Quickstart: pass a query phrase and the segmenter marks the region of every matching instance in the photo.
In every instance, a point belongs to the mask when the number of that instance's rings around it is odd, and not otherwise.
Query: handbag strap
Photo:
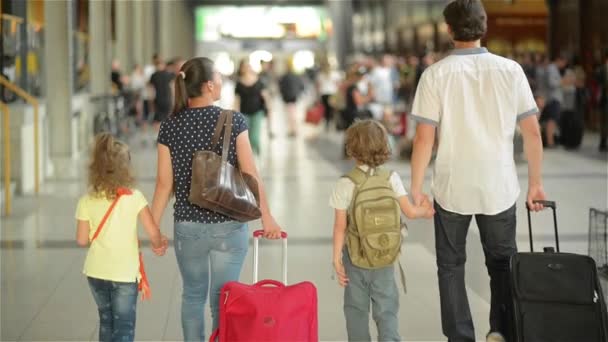
[[[224,133],[223,143],[222,156],[222,161],[225,163],[227,160],[231,138],[232,131],[233,125],[232,126],[233,111],[229,110],[227,110],[226,119],[226,127]]]
[[[224,127],[226,121],[227,111],[225,110],[221,110],[220,116],[219,116],[214,133],[212,140],[212,144],[210,148],[215,149],[216,145],[218,144],[220,135]]]
[[[97,228],[97,229],[90,241],[92,243],[99,235],[102,229],[114,208],[122,195],[128,195],[132,194],[131,190],[130,190],[126,188],[119,188],[117,191],[116,197],[105,214]]]
[[[222,163],[225,163],[227,160],[231,137],[233,125],[232,124],[232,120],[234,112],[231,110],[222,110],[218,120],[212,141],[212,149],[215,149],[219,142],[219,138],[223,128],[224,130],[223,142],[222,153]]]

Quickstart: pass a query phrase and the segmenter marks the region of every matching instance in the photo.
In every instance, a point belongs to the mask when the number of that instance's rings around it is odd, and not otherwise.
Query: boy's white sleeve
[[[332,208],[340,210],[346,210],[349,206],[352,199],[352,194],[354,189],[354,185],[350,179],[344,177],[339,180],[335,186],[329,201],[329,204]]]
[[[407,196],[407,191],[406,191],[401,179],[397,172],[392,172],[390,179],[390,182],[394,192],[396,193],[397,197],[400,197]]]

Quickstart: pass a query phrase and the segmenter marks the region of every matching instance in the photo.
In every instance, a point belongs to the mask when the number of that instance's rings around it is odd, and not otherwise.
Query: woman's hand
[[[165,235],[161,235],[161,246],[157,248],[152,247],[153,252],[158,256],[162,256],[165,254],[168,247],[168,239]]]
[[[274,218],[270,215],[264,215],[266,216],[262,216],[262,223],[264,234],[263,236],[267,239],[280,239],[281,237],[281,228],[277,223]]]

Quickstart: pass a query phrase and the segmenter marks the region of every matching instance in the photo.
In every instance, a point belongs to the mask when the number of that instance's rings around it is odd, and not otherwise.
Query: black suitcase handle
[[[552,208],[554,224],[556,250],[558,253],[560,252],[559,243],[558,231],[556,213],[556,202],[554,201],[538,200],[534,200],[533,203],[543,204],[543,206]],[[532,228],[531,219],[530,208],[527,202],[526,203],[527,214],[528,220],[529,233],[530,245],[530,251],[534,253],[533,244]]]

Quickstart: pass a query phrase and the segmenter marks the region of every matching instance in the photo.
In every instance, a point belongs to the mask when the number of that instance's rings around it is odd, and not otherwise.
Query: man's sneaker
[[[486,337],[486,342],[503,342],[507,341],[505,339],[500,333],[496,332],[490,332]]]

